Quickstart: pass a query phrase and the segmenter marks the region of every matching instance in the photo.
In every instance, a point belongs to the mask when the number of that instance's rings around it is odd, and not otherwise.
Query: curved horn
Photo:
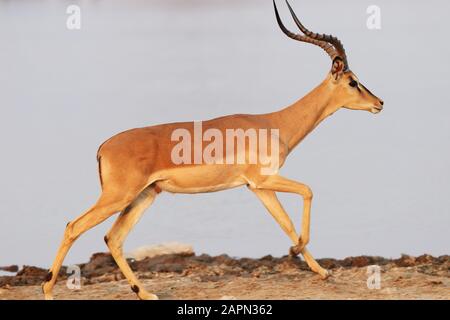
[[[333,45],[341,58],[343,59],[345,67],[345,69],[348,69],[348,63],[346,53],[342,43],[338,38],[331,35],[319,34],[310,31],[305,27],[303,25],[299,20],[296,15],[288,1],[286,0],[286,3],[293,18],[296,24],[303,33],[307,36],[314,39],[327,42]]]
[[[284,33],[289,37],[296,40],[313,44],[318,46],[325,50],[332,60],[333,61],[337,58],[341,58],[344,63],[344,70],[348,70],[348,64],[347,59],[344,48],[342,44],[339,39],[330,35],[322,35],[314,33],[305,28],[299,20],[292,9],[287,0],[286,1],[292,16],[295,22],[299,28],[305,35],[297,34],[290,32],[283,24],[279,15],[275,0],[273,0],[274,7],[277,20],[279,26]]]

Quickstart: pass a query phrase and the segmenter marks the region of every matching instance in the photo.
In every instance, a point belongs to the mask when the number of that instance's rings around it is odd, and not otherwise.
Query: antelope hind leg
[[[105,220],[109,217],[123,208],[124,204],[120,202],[116,202],[112,204],[106,204],[104,198],[100,198],[96,205],[95,205],[85,213],[74,220],[67,224],[62,242],[59,248],[55,259],[51,268],[50,268],[46,278],[42,285],[42,290],[47,301],[53,299],[52,291],[57,279],[58,274],[64,259],[76,239],[83,233],[97,225]]]
[[[133,272],[123,255],[123,251],[122,247],[125,239],[131,230],[139,220],[144,212],[153,202],[157,193],[155,191],[153,187],[148,187],[121,213],[114,224],[111,229],[105,237],[105,241],[109,248],[114,259],[131,286],[131,290],[136,293],[140,300],[158,300],[157,296],[146,291]]]

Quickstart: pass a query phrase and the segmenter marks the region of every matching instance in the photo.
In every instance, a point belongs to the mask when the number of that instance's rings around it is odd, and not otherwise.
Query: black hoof
[[[137,285],[133,285],[131,288],[134,293],[138,294],[140,290],[138,286]]]
[[[50,281],[52,279],[53,275],[52,271],[49,271],[46,276],[44,280],[46,282]]]
[[[297,257],[300,253],[300,249],[299,251],[297,246],[292,246],[291,248],[290,246],[289,252],[289,256],[292,257]]]

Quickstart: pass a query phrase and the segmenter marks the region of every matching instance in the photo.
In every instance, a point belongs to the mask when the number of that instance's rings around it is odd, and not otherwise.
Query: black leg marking
[[[131,288],[134,293],[138,294],[140,290],[138,286],[137,285],[133,285]]]
[[[46,276],[45,278],[45,282],[47,282],[51,280],[53,276],[53,275],[52,271],[49,271]]]
[[[131,205],[130,205],[126,207],[123,211],[122,215],[125,215],[129,213],[132,207]]]
[[[71,222],[69,221],[66,225],[66,229],[68,227]]]
[[[107,245],[108,243],[108,238],[106,234],[104,237],[104,240]]]

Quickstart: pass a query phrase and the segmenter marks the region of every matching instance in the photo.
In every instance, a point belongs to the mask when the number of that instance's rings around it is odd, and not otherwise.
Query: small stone
[[[328,269],[332,269],[340,267],[336,259],[326,258],[322,258],[324,259],[319,259],[317,260],[318,262],[323,268]]]
[[[342,262],[342,266],[347,267],[365,267],[371,264],[372,262],[370,258],[366,256],[359,256],[357,257],[351,257],[345,258]]]
[[[424,254],[416,258],[416,262],[420,264],[426,264],[433,263],[435,259],[433,256],[426,254]]]
[[[394,260],[395,264],[400,267],[411,267],[416,265],[416,259],[413,257],[408,255],[402,254],[401,258]]]

